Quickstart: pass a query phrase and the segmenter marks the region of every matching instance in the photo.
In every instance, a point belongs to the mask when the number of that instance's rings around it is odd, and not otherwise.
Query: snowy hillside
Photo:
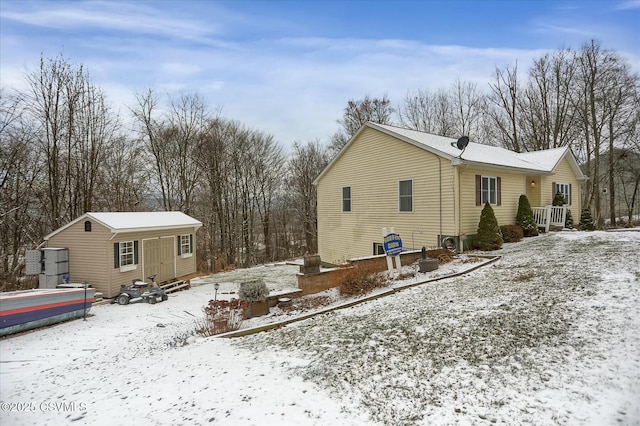
[[[155,305],[95,305],[91,317],[0,340],[0,424],[179,425],[396,425],[503,424],[640,425],[640,264],[640,232],[566,232],[531,238],[522,243],[504,245],[502,260],[470,274],[404,290],[393,295],[267,332],[237,339],[203,338],[191,335],[202,308],[214,295],[213,282],[223,282],[220,292],[231,292],[235,278],[220,275],[200,280],[201,285],[171,296],[169,301]],[[281,289],[291,288],[291,276],[283,274]]]

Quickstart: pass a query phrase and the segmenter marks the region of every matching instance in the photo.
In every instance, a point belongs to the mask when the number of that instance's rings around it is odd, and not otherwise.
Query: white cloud
[[[615,8],[619,10],[640,9],[640,0],[629,0],[618,3]]]

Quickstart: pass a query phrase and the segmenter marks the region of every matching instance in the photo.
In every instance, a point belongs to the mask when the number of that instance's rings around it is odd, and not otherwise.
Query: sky
[[[350,99],[388,96],[394,106],[400,105],[408,92],[447,89],[458,79],[475,83],[485,91],[496,67],[518,65],[521,70],[529,67],[532,60],[551,50],[568,47],[576,49],[593,39],[627,58],[634,72],[640,72],[640,0],[538,1],[210,1],[16,1],[0,0],[0,86],[24,89],[26,73],[37,69],[41,55],[51,59],[61,54],[72,63],[83,64],[126,124],[131,122],[130,108],[135,105],[135,94],[150,88],[162,96],[196,92],[204,98],[210,110],[272,135],[284,147],[313,140],[327,142],[339,127],[337,122]]]

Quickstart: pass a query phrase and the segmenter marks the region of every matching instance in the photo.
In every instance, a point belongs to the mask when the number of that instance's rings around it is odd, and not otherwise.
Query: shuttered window
[[[138,263],[138,241],[123,241],[125,242],[114,243],[114,268],[120,268],[139,264]]]
[[[565,204],[571,204],[571,186],[570,184],[562,183],[553,183],[552,185],[552,189],[554,196],[554,198],[556,193],[560,193],[564,196]]]
[[[488,202],[493,205],[501,206],[501,177],[476,175],[476,205],[480,206]]]
[[[187,234],[185,235],[180,235],[178,241],[178,255],[187,256],[193,253],[193,234]]]

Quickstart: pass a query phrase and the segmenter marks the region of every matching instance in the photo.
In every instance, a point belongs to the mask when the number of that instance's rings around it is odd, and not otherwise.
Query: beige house
[[[196,254],[195,233],[202,223],[181,212],[104,212],[102,213],[86,213],[48,235],[44,238],[48,247],[68,248],[69,256],[69,276],[71,282],[88,282],[107,298],[116,297],[121,284],[129,284],[136,278],[147,282],[150,275],[157,275],[156,282],[161,283],[196,272]]]
[[[466,247],[476,233],[481,211],[486,201],[490,202],[500,225],[513,224],[517,213],[519,195],[526,194],[532,206],[550,206],[556,191],[563,194],[574,217],[579,217],[581,209],[581,183],[586,180],[569,148],[563,148],[527,153],[517,153],[501,148],[470,142],[463,150],[458,148],[454,139],[386,125],[367,123],[345,146],[314,182],[317,186],[318,198],[318,237],[319,253],[323,261],[337,263],[353,258],[383,253],[381,228],[393,227],[403,240],[403,248],[439,247],[445,237],[452,237],[459,248],[462,240]]]

